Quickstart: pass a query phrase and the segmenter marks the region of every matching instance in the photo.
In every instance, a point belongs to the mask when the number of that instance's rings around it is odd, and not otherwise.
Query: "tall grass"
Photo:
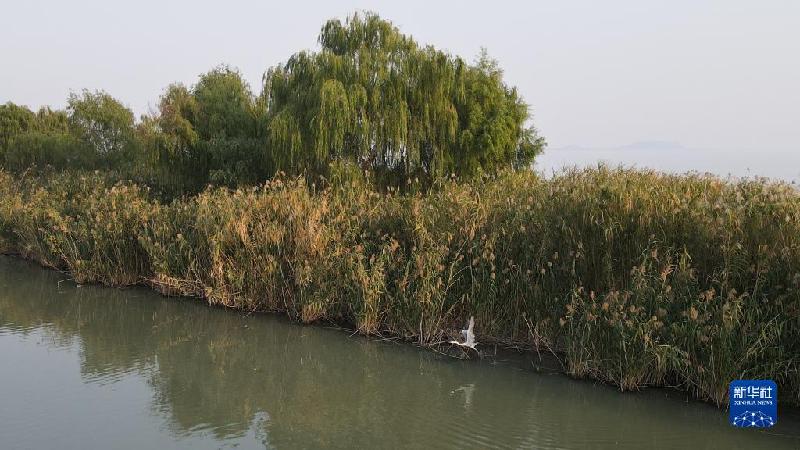
[[[474,316],[479,339],[549,349],[564,357],[566,371],[575,376],[603,380],[625,389],[678,384],[698,397],[720,404],[726,400],[728,382],[738,378],[772,378],[779,384],[782,398],[800,405],[800,195],[792,186],[760,180],[731,182],[700,175],[674,175],[600,167],[542,179],[531,173],[511,173],[472,183],[444,182],[426,194],[378,193],[353,176],[320,190],[299,180],[277,180],[257,188],[236,190],[214,189],[164,205],[152,199],[146,189],[123,183],[112,183],[100,174],[64,174],[27,182],[0,172],[0,241],[3,249],[72,273],[78,281],[122,285],[146,283],[166,294],[196,296],[215,304],[247,310],[281,312],[303,322],[330,321],[355,328],[363,334],[399,336],[429,346],[450,338],[469,316]]]

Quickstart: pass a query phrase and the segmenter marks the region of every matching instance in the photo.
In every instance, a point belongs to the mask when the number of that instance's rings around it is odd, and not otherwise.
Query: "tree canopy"
[[[117,165],[127,162],[131,155],[134,136],[134,115],[131,110],[126,107],[110,95],[102,91],[91,92],[85,89],[81,94],[71,94],[68,100],[67,111],[67,122],[75,137],[81,140],[85,147],[94,152],[98,160],[104,160],[106,164]]]
[[[503,83],[501,69],[484,52],[474,65],[429,46],[423,47],[375,14],[354,14],[344,23],[334,19],[324,25],[319,36],[320,52],[301,52],[291,57],[286,64],[270,69],[265,77],[264,95],[268,113],[268,142],[282,167],[301,167],[306,170],[320,170],[333,160],[345,160],[357,163],[364,169],[393,172],[403,176],[420,175],[435,177],[451,173],[469,176],[511,165],[522,166],[529,164],[545,144],[533,128],[525,127],[529,117],[528,108],[516,91]]]
[[[0,162],[7,168],[20,171],[32,166],[107,168],[125,172],[129,177],[167,187],[177,193],[197,191],[208,183],[234,185],[260,183],[280,171],[313,177],[330,175],[331,167],[353,166],[373,173],[382,184],[401,184],[412,178],[431,181],[448,174],[470,177],[507,168],[526,168],[544,147],[544,141],[530,124],[529,109],[515,89],[505,84],[501,67],[484,52],[472,63],[429,46],[423,46],[374,13],[366,13],[324,23],[318,38],[319,50],[299,52],[266,72],[261,92],[256,96],[237,70],[221,65],[204,74],[191,88],[179,83],[168,86],[159,100],[157,110],[136,120],[132,111],[104,91],[86,91],[70,95],[64,112],[45,108],[36,113],[12,103],[0,105]]]

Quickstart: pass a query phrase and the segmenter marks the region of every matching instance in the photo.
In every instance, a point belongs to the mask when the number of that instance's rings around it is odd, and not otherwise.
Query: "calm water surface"
[[[768,432],[730,429],[726,412],[705,404],[687,401],[679,394],[658,390],[622,394],[612,388],[522,369],[520,361],[459,361],[406,345],[371,341],[321,327],[303,327],[272,316],[251,316],[207,307],[195,300],[166,299],[143,289],[120,290],[76,285],[57,272],[46,271],[19,260],[0,258],[0,448],[116,449],[169,448],[628,448],[800,448],[800,419],[796,411],[782,411],[779,425]]]

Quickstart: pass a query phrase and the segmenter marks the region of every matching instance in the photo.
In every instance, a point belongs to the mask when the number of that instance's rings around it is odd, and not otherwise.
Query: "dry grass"
[[[548,181],[527,173],[510,173],[470,184],[444,182],[427,194],[378,193],[358,181],[341,181],[321,191],[298,180],[277,180],[259,188],[231,191],[217,188],[167,205],[151,200],[146,189],[126,184],[111,185],[101,174],[63,174],[43,180],[21,181],[0,172],[0,241],[4,249],[70,272],[78,281],[118,285],[146,282],[165,294],[199,296],[214,304],[248,310],[283,312],[302,322],[333,321],[367,334],[399,336],[427,345],[444,340],[474,315],[479,339],[548,346],[563,354],[568,373],[607,381],[627,390],[649,385],[680,385],[700,398],[723,403],[729,381],[739,378],[772,378],[780,385],[783,398],[800,404],[800,195],[790,186],[762,181],[729,182],[700,175],[674,176],[645,171],[598,169],[566,172]]]

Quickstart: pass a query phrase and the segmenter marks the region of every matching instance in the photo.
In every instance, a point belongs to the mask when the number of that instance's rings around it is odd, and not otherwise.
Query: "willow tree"
[[[192,93],[196,104],[196,111],[193,118],[196,131],[202,140],[209,140],[217,138],[252,138],[256,132],[256,108],[250,88],[238,71],[222,64],[201,76]]]
[[[48,107],[42,107],[36,114],[23,106],[8,103],[0,106],[0,163],[6,170],[23,171],[36,167],[43,168],[48,166],[59,169],[71,167],[84,168],[94,168],[97,162],[91,149],[80,141],[69,128],[69,116],[65,110],[53,110]]]
[[[69,124],[74,133],[99,155],[105,157],[113,157],[123,154],[128,148],[132,139],[135,121],[133,112],[107,93],[102,91],[91,92],[85,89],[80,95],[72,93],[68,99],[67,111]]]
[[[231,185],[260,183],[272,173],[264,162],[264,140],[263,109],[238,71],[222,65],[200,76],[197,84],[190,88],[180,84],[170,85],[160,99],[158,111],[154,116],[145,118],[139,126],[139,134],[149,152],[152,169],[151,177],[165,188],[176,192],[195,191],[210,183]]]
[[[264,100],[267,110],[268,148],[283,169],[323,171],[331,161],[342,160],[356,163],[365,169],[405,176],[419,175],[433,177],[451,173],[468,176],[508,166],[525,166],[542,148],[544,143],[533,128],[525,128],[529,118],[528,107],[513,89],[506,86],[497,65],[484,54],[474,65],[429,46],[423,47],[375,14],[353,15],[344,23],[333,19],[324,25],[319,36],[321,51],[296,53],[286,64],[270,69],[265,76]]]
[[[35,128],[36,116],[31,110],[24,106],[17,105],[11,102],[0,105],[0,151],[5,151],[9,143],[17,136]]]

